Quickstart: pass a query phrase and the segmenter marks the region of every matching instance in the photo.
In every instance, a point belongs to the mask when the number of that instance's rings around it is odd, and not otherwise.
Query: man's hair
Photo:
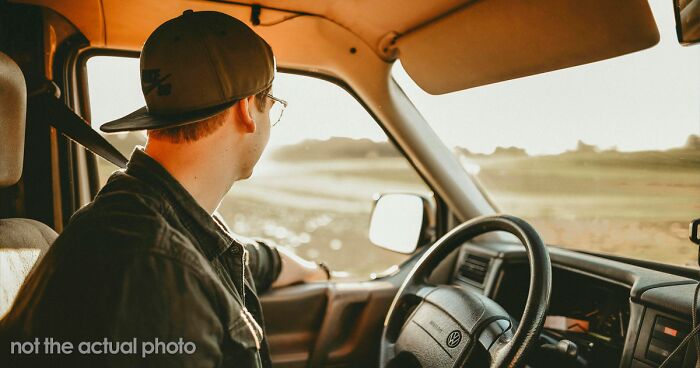
[[[226,110],[214,116],[198,122],[180,126],[151,130],[148,131],[148,136],[155,139],[168,141],[172,143],[183,143],[196,141],[213,133],[217,129],[225,123],[227,114],[229,109]],[[271,86],[256,94],[255,95],[255,102],[256,106],[259,111],[264,111],[267,94],[271,91]]]

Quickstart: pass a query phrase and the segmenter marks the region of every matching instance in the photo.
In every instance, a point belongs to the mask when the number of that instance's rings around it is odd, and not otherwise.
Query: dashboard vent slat
[[[477,283],[483,285],[488,269],[489,264],[491,259],[487,257],[479,256],[471,254],[467,254],[464,261],[459,268],[459,275],[463,278]]]

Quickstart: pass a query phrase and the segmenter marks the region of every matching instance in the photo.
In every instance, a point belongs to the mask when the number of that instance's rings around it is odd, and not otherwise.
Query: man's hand
[[[298,283],[324,281],[328,281],[328,276],[325,270],[316,263],[306,260],[298,256],[288,249],[284,247],[279,246],[276,248],[280,256],[282,264],[281,271],[276,281],[272,284],[272,288],[281,287]]]

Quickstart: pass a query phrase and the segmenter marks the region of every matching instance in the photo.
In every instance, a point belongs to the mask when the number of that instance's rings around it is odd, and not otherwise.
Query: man
[[[145,149],[135,149],[126,170],[114,173],[92,203],[79,210],[20,290],[12,310],[0,324],[5,334],[2,349],[12,348],[7,360],[15,365],[50,366],[125,366],[248,367],[271,366],[262,313],[256,293],[273,286],[328,279],[327,269],[301,259],[284,250],[233,235],[214,211],[235,181],[249,178],[268,141],[271,127],[270,110],[274,104],[284,102],[270,95],[275,69],[271,47],[243,23],[221,12],[188,12],[159,26],[147,40],[141,53],[141,82],[147,106],[125,117],[102,126],[103,131],[149,130]],[[37,350],[20,350],[20,343],[38,341]],[[70,353],[64,348],[51,343],[72,343]]]

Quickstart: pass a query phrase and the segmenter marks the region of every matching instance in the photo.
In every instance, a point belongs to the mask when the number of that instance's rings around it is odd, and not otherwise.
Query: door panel
[[[385,315],[392,300],[397,291],[397,287],[389,282],[379,281],[368,281],[352,283],[319,283],[298,285],[271,291],[262,296],[261,300],[266,322],[267,337],[270,344],[273,363],[275,367],[370,367],[376,366],[378,360],[379,342]]]
[[[287,368],[306,367],[312,349],[314,345],[324,317],[327,303],[327,285],[322,283],[306,284],[273,290],[261,296],[261,300],[265,321],[267,337],[271,350],[274,366]]]

